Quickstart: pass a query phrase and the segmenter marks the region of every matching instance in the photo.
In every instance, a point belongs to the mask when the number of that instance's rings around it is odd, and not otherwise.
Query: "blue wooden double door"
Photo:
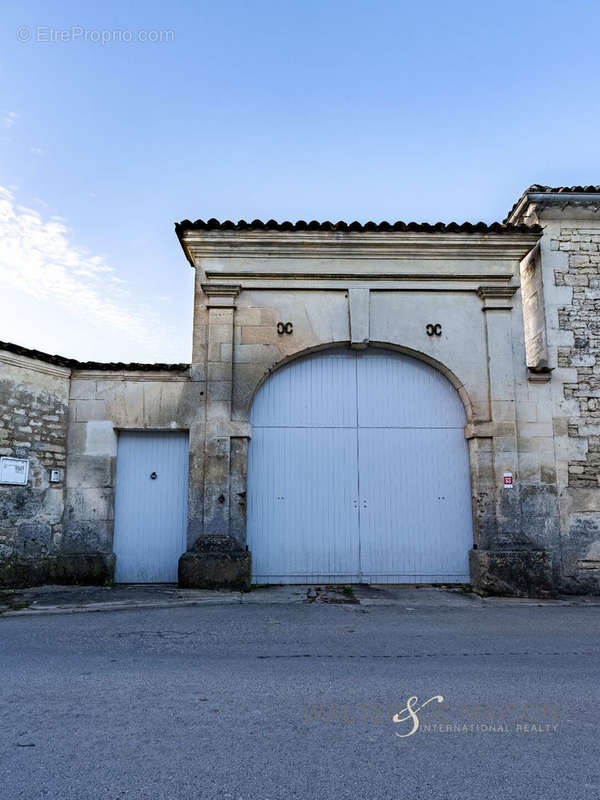
[[[465,411],[457,391],[438,370],[412,357],[388,351],[371,349],[363,351],[333,350],[300,359],[276,371],[257,392],[251,412],[252,433],[248,470],[248,542],[253,558],[253,582],[261,583],[365,582],[370,583],[468,583],[468,552],[472,544],[472,519],[468,449],[464,435]]]

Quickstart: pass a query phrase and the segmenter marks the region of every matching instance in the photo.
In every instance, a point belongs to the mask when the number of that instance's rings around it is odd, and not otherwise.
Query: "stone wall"
[[[540,241],[539,264],[541,281],[536,284],[537,297],[543,297],[547,342],[546,367],[551,374],[551,380],[541,391],[548,399],[552,418],[553,448],[558,496],[559,569],[554,582],[563,592],[600,593],[600,360],[600,187],[550,188],[536,185],[527,190],[509,215],[508,221],[542,225],[544,233]]]
[[[600,223],[583,220],[554,224],[548,233],[555,286],[569,295],[568,300],[557,306],[557,323],[561,341],[557,349],[557,365],[563,376],[557,399],[557,411],[561,416],[562,427],[555,432],[562,433],[563,445],[557,452],[563,463],[561,506],[563,585],[566,590],[580,592],[600,592]]]
[[[77,369],[78,363],[32,351],[29,358],[20,347],[6,345],[11,350],[0,350],[0,455],[29,459],[29,480],[26,486],[0,485],[0,585],[16,587],[44,583],[106,583],[114,575],[113,530],[117,443],[119,430],[193,430],[202,416],[205,382],[192,380],[186,365],[151,365],[137,369],[96,368]],[[203,447],[190,468],[190,494],[194,499],[202,492],[197,476],[201,469]],[[50,469],[59,469],[60,482],[50,483]]]
[[[582,439],[586,445],[580,457],[569,460],[568,469],[568,486],[600,488],[600,228],[572,228],[562,227],[558,237],[552,239],[551,248],[569,254],[565,270],[555,269],[555,285],[572,287],[572,302],[558,311],[560,329],[573,333],[573,342],[570,346],[558,348],[558,366],[576,369],[576,381],[564,383],[565,399],[574,399],[577,405],[577,413],[569,421],[568,435],[575,439]]]
[[[65,470],[69,387],[69,370],[0,351],[0,455],[29,459],[29,480],[26,486],[0,485],[0,583],[21,583],[32,562],[40,567],[52,561],[63,549],[64,474]],[[59,469],[61,480],[50,484],[50,469]]]

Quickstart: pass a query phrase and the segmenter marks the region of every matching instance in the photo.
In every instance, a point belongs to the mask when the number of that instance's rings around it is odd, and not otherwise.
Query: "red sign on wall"
[[[512,473],[508,472],[504,472],[504,487],[507,488],[512,488],[513,486],[513,477]]]

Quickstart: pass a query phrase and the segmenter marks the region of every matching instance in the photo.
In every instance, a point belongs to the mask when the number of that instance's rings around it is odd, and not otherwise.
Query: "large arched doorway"
[[[253,559],[254,583],[440,583],[468,583],[468,552],[473,543],[468,448],[464,437],[465,411],[457,391],[437,369],[414,358],[386,350],[370,349],[362,351],[332,350],[299,359],[275,371],[258,391],[251,410],[252,436],[249,457],[248,492],[248,543]]]

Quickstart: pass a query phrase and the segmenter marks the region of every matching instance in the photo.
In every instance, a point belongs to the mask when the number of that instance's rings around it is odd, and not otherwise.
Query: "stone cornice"
[[[279,232],[258,230],[240,231],[215,230],[204,231],[190,230],[182,234],[182,244],[190,262],[195,263],[202,258],[317,258],[346,259],[404,259],[469,260],[476,259],[513,261],[522,259],[540,238],[540,232],[490,233],[416,233],[412,232],[368,233],[306,231],[302,232]]]
[[[353,286],[360,287],[368,285],[373,292],[401,291],[406,292],[476,292],[483,281],[508,284],[514,277],[514,273],[450,275],[439,273],[426,274],[412,273],[397,273],[383,274],[371,272],[366,275],[354,273],[327,273],[277,274],[273,272],[262,275],[258,273],[245,274],[241,273],[214,273],[207,271],[206,276],[211,279],[239,281],[243,281],[243,290],[255,289],[275,291],[344,291]]]

